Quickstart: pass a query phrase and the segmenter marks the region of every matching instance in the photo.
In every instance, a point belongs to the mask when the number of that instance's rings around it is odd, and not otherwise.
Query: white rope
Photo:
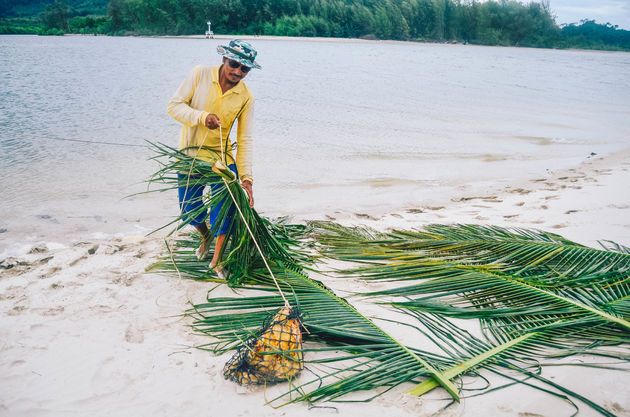
[[[251,237],[264,263],[278,290],[280,295],[285,302],[285,306],[290,307],[290,305],[288,301],[284,295],[271,269],[268,264],[266,259],[256,239],[237,202],[226,180],[222,177],[223,182],[229,193]],[[225,163],[223,151],[223,145],[222,132],[219,127],[220,136],[220,140],[222,157],[224,163]],[[227,141],[226,144],[227,147]]]
[[[279,285],[256,239],[237,202],[226,180],[222,176],[222,180],[232,199],[258,251],[275,285],[278,290],[280,295],[285,302],[285,306],[290,307],[289,303]],[[208,131],[199,145],[192,162],[187,178],[186,190],[188,190],[189,183],[193,168],[199,152],[205,141],[210,130],[208,128]],[[222,130],[221,126],[218,127],[220,137],[221,161],[227,167],[223,145]],[[171,250],[171,261],[175,265],[180,281],[182,278],[181,273],[175,264]],[[176,235],[178,234],[178,230],[176,230]],[[226,142],[226,148],[227,144],[227,137]]]

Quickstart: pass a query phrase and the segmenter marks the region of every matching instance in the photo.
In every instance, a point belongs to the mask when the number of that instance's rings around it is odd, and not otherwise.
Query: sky
[[[630,0],[550,0],[550,7],[556,18],[557,24],[570,23],[579,23],[582,19],[586,18],[590,20],[594,20],[598,23],[604,24],[608,22],[614,25],[618,25],[620,29],[630,30]]]

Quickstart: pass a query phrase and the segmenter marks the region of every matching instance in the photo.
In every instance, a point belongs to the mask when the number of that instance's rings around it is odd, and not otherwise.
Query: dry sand
[[[265,396],[284,387],[244,389],[222,379],[221,369],[229,355],[217,357],[191,347],[207,340],[191,333],[188,319],[179,316],[191,302],[202,302],[211,284],[181,280],[174,276],[148,274],[143,271],[165,251],[161,237],[128,236],[76,242],[70,245],[40,244],[25,248],[24,252],[0,261],[0,353],[0,416],[281,416],[360,415],[364,417],[387,415],[402,416],[429,415],[447,404],[446,393],[438,389],[419,399],[395,390],[369,403],[322,404],[337,407],[309,409],[304,403],[275,410],[265,404]],[[604,157],[594,156],[579,166],[497,190],[490,183],[486,192],[469,196],[464,188],[458,197],[443,205],[407,208],[382,216],[371,213],[327,213],[335,220],[345,224],[365,224],[379,229],[416,227],[431,223],[473,223],[543,229],[592,246],[601,238],[630,246],[630,150]],[[570,416],[573,409],[564,402],[521,385],[466,400],[439,413],[444,416]],[[630,416],[630,373],[579,367],[560,367],[545,371],[544,375],[589,397],[619,416]],[[598,415],[582,404],[580,416]],[[339,280],[329,280],[331,287],[343,290]],[[574,364],[585,358],[575,357],[565,360]],[[231,294],[223,286],[218,294]]]

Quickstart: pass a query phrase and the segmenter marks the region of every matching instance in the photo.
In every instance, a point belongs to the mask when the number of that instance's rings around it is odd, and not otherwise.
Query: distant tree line
[[[287,36],[364,37],[382,39],[411,40],[460,41],[487,44],[541,46],[551,46],[560,38],[560,29],[555,23],[547,2],[535,2],[525,5],[517,1],[464,2],[457,0],[198,0],[194,1],[174,0],[109,0],[108,13],[112,18],[112,28],[128,30],[138,33],[171,34],[183,35],[195,33],[203,33],[207,20],[213,21],[214,32]]]
[[[490,45],[546,47],[569,47],[630,50],[630,31],[622,30],[610,23],[602,24],[589,20],[561,27],[557,25],[548,0],[525,3],[512,0],[489,1],[459,0],[108,0],[106,16],[79,16],[67,0],[49,0],[40,15],[39,21],[30,26],[39,26],[38,33],[82,33],[132,35],[187,35],[204,33],[210,19],[215,33],[314,37],[360,37],[372,39],[419,40],[447,42],[459,42]],[[94,2],[94,8],[102,7],[103,0],[72,0],[86,8],[86,3]],[[0,20],[0,33],[8,33],[11,29]],[[14,24],[14,33],[32,33],[26,27],[20,32]]]
[[[112,34],[110,17],[106,15],[108,0],[0,0],[0,34],[29,34],[52,35],[62,35],[66,33],[89,34]],[[12,2],[11,7],[8,2]]]

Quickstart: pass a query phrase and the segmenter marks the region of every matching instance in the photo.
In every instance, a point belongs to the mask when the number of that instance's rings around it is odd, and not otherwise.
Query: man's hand
[[[247,180],[244,180],[241,184],[243,188],[246,192],[249,199],[249,203],[250,207],[254,208],[254,200],[251,181]]]
[[[208,114],[205,121],[205,126],[209,129],[215,129],[221,126],[221,122],[217,115],[213,114]]]

